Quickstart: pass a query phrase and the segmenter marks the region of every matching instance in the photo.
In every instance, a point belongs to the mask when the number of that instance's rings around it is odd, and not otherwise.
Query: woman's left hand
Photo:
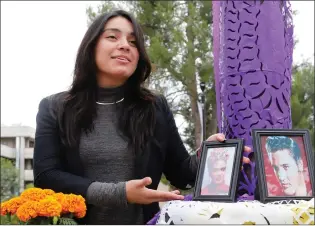
[[[225,135],[221,133],[216,133],[218,134],[214,134],[209,137],[206,141],[215,141],[224,142],[225,140]],[[250,161],[250,159],[246,157],[243,157],[243,163],[249,163]],[[247,146],[244,146],[244,151],[247,152],[251,152],[251,148]],[[201,146],[197,149],[197,153],[200,152],[201,152]],[[199,154],[198,155],[199,157]]]

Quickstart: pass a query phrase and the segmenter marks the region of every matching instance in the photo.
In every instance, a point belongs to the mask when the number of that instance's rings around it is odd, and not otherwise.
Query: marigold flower
[[[1,204],[1,215],[12,214],[10,215],[16,214],[21,221],[26,222],[33,218],[40,217],[59,217],[63,214],[67,214],[72,213],[75,217],[79,218],[83,218],[86,214],[87,206],[86,208],[85,199],[80,195],[57,193],[50,189],[31,188],[26,190],[18,197],[12,199]]]
[[[1,203],[1,215],[11,214],[14,215],[19,207],[23,204],[26,200],[20,197],[15,197],[5,202]]]
[[[16,213],[16,214],[20,221],[26,222],[32,218],[36,218],[38,215],[39,206],[39,202],[30,200],[30,201],[25,202],[24,204],[19,207]]]
[[[73,213],[76,217],[81,218],[85,216],[86,212],[86,207],[85,200],[81,195],[67,194],[65,196],[64,194],[62,201],[61,199],[62,211],[64,213]]]
[[[29,188],[22,192],[20,196],[21,197],[24,199],[29,200],[38,201],[45,198],[46,196],[55,194],[55,192],[53,190],[49,189],[31,188]]]
[[[52,195],[51,196],[55,198],[59,203],[62,203],[62,199],[63,200],[65,195],[63,193],[59,192],[60,193],[55,193]]]
[[[30,200],[34,201],[38,201],[45,198],[47,196],[45,192],[43,192],[43,190],[39,188],[30,188],[25,190],[21,193],[20,197],[30,201]]]
[[[79,218],[83,218],[86,214],[86,208],[82,207],[82,210],[81,208],[80,210],[81,206],[80,208],[78,208],[77,212],[73,215],[75,215],[75,217]]]
[[[54,195],[55,193],[53,190],[49,189],[43,189],[42,192],[47,195]]]
[[[8,212],[8,201],[1,203],[1,209],[0,207],[1,213],[2,217],[3,216],[7,214]]]
[[[38,215],[41,216],[49,217],[60,216],[62,210],[62,206],[61,205],[55,198],[51,197],[46,197],[46,198],[39,201],[39,208]]]

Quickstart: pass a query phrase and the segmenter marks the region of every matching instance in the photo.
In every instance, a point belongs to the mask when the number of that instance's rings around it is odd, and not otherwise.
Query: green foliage
[[[77,225],[77,223],[74,219],[70,218],[61,217],[63,218],[59,218],[58,226],[59,225]]]
[[[88,17],[88,21],[87,22],[89,26],[91,23],[96,17],[102,13],[108,12],[119,9],[128,10],[128,4],[125,4],[129,1],[114,1],[108,0],[110,1],[103,1],[103,3],[97,6],[96,12],[90,5],[86,10],[86,13]]]
[[[169,182],[166,178],[164,174],[163,173],[160,181],[164,184],[167,185],[169,185]]]
[[[12,197],[14,194],[15,189],[18,187],[18,172],[17,170],[11,161],[5,158],[1,157],[1,202],[2,202]]]
[[[11,216],[7,217],[9,216],[3,216],[1,215],[0,217],[1,225],[16,225],[20,224],[19,220],[16,215]]]
[[[65,217],[39,217],[33,218],[26,222],[23,222],[18,219],[16,215],[11,215],[13,216],[8,215],[6,216],[0,216],[1,221],[1,225],[78,225],[78,224],[73,218]]]
[[[161,86],[161,81],[165,80],[165,86],[169,88],[164,88],[164,94],[167,98],[172,110],[176,114],[180,114],[188,124],[185,128],[183,134],[184,140],[191,151],[195,150],[197,142],[200,141],[200,124],[199,111],[197,107],[197,102],[199,99],[199,82],[204,81],[211,86],[210,81],[210,74],[212,70],[211,41],[211,26],[212,21],[211,8],[211,2],[206,1],[168,2],[153,1],[153,3],[143,1],[139,3],[142,9],[138,15],[143,24],[144,30],[150,41],[150,45],[148,48],[150,57],[158,69],[153,75],[153,80]],[[150,86],[155,86],[153,81]],[[212,101],[212,106],[216,103]],[[151,20],[152,14],[154,16]]]
[[[34,188],[34,184],[33,183],[29,183],[25,186],[25,190],[30,188]]]
[[[315,97],[314,90],[314,66],[308,62],[305,62],[300,65],[295,66],[293,72],[292,86],[291,101],[291,109],[292,123],[292,127],[296,129],[309,129],[311,137],[313,148],[314,151],[314,101]]]

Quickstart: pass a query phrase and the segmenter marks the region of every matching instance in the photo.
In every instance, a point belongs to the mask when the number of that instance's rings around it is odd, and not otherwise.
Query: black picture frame
[[[230,139],[223,142],[209,141],[204,141],[202,145],[202,150],[195,185],[193,195],[193,201],[206,201],[227,202],[235,202],[237,198],[237,191],[239,180],[240,171],[241,171],[243,151],[243,139]],[[233,158],[233,163],[230,182],[229,191],[227,195],[205,195],[201,194],[202,184],[204,176],[206,164],[209,148],[223,148],[226,147],[235,147],[235,152]]]
[[[255,171],[258,178],[258,186],[259,196],[259,200],[263,203],[285,200],[309,200],[313,198],[315,192],[314,187],[315,178],[314,177],[314,154],[312,150],[312,147],[309,130],[305,129],[252,129],[253,143],[253,147],[256,163]],[[262,137],[269,137],[271,136],[275,136],[298,137],[302,137],[304,145],[305,155],[311,185],[312,195],[310,196],[287,196],[283,195],[279,196],[273,196],[269,195],[269,192],[267,182],[266,168],[264,160],[264,156],[263,150],[265,150],[267,156],[267,151],[265,146],[263,147],[262,141]],[[278,177],[274,171],[274,175],[278,178]]]

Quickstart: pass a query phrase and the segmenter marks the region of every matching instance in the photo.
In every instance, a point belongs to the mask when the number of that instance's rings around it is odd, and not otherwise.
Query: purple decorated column
[[[243,138],[246,145],[252,147],[251,128],[291,128],[291,112],[290,105],[291,83],[291,74],[293,43],[293,28],[289,2],[277,1],[236,1],[213,1],[214,70],[215,74],[217,102],[217,114],[219,131],[224,133],[227,138]],[[244,166],[243,176],[239,190],[253,196],[257,178],[254,175],[254,163]]]

